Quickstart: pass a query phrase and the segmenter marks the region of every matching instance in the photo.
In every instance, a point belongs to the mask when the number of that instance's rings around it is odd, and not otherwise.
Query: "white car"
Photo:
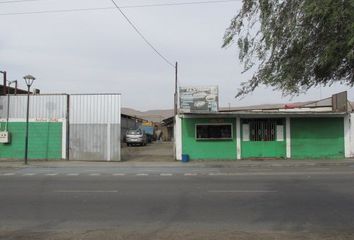
[[[147,137],[145,133],[142,129],[135,129],[133,130],[128,130],[126,133],[126,140],[127,146],[137,145],[144,146],[147,144]]]

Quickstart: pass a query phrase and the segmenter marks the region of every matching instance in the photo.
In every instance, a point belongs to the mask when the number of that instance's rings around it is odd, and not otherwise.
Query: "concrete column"
[[[291,125],[290,117],[287,117],[286,120],[286,158],[291,158],[291,130],[290,123]]]
[[[236,120],[236,146],[237,160],[240,160],[241,158],[241,122],[240,117],[237,117]]]
[[[111,124],[109,123],[107,123],[107,159],[106,159],[107,161],[111,161]]]
[[[352,114],[346,114],[344,118],[344,143],[345,157],[348,158],[352,156],[353,155],[352,151],[353,143],[353,127],[351,122],[352,122],[351,120],[353,116]]]
[[[175,156],[176,160],[182,160],[182,120],[177,114],[175,117],[175,128],[174,126],[175,134]]]
[[[68,160],[67,157],[67,145],[68,147],[67,141],[68,137],[67,139],[67,123],[66,119],[60,120],[62,123],[62,159],[64,159]]]

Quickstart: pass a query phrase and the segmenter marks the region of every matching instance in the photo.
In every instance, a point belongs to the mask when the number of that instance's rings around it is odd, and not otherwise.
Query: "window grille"
[[[248,124],[249,126],[249,141],[276,141],[277,135],[277,125],[283,125],[283,120],[281,119],[244,119],[242,124]]]

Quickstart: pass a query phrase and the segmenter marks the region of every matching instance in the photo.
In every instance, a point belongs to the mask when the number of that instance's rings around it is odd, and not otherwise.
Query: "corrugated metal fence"
[[[55,94],[51,95],[30,95],[30,104],[29,119],[65,119],[67,115],[67,100],[69,96],[65,94]],[[0,96],[0,119],[6,119],[7,113],[8,99],[10,99],[9,116],[12,119],[26,119],[27,95],[10,95],[10,97],[6,96]]]
[[[82,159],[89,160],[99,160],[103,159],[110,160],[120,160],[120,95],[107,94],[103,95],[97,95],[70,95],[70,159],[78,160]]]
[[[120,94],[75,94],[71,95],[63,94],[53,94],[49,95],[30,95],[30,122],[62,122],[63,130],[62,138],[63,152],[63,158],[73,160],[120,160],[120,124],[121,119]],[[24,122],[26,117],[27,95],[10,95],[9,113],[7,108],[8,104],[8,96],[0,96],[0,123],[5,123],[8,116],[10,122]]]

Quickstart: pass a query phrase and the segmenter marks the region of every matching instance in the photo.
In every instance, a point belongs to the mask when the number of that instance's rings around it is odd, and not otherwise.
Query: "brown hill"
[[[174,115],[173,109],[162,110],[158,110],[140,111],[131,108],[127,108],[123,107],[122,110],[122,114],[123,114],[140,118],[150,121],[156,122],[160,122],[164,119],[171,117]]]

